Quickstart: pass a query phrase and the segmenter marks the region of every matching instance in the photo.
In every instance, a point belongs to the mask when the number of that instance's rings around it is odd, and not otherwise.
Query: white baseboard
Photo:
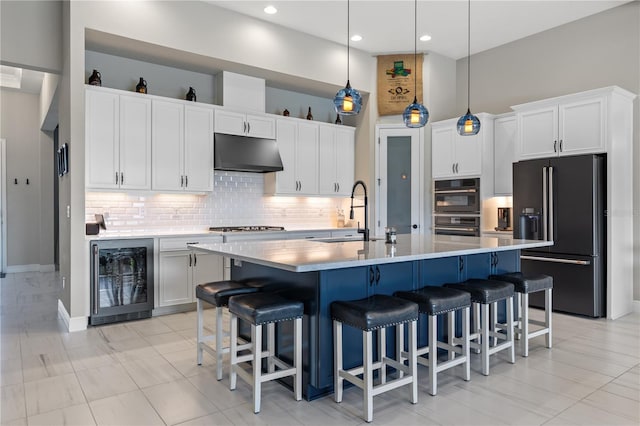
[[[55,265],[51,264],[50,265],[32,264],[28,264],[26,265],[13,265],[7,267],[7,273],[14,273],[35,272],[55,272]]]
[[[633,303],[633,312],[638,313],[640,313],[640,300],[634,300]]]
[[[59,317],[63,320],[69,332],[80,331],[87,329],[87,318],[83,316],[81,317],[75,317],[71,318],[64,305],[60,299],[58,299],[58,313]]]

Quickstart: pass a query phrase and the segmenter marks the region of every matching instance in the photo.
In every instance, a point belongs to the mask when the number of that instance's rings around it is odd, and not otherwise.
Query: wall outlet
[[[66,277],[62,277],[62,289],[65,289],[66,283]]]

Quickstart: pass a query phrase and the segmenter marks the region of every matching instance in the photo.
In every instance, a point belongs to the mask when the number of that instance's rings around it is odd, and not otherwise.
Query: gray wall
[[[500,113],[510,111],[510,106],[530,101],[568,94],[606,86],[616,85],[640,95],[640,2],[633,2],[472,56],[471,65],[471,108],[473,112]],[[640,104],[637,97],[634,106],[634,176],[628,177],[634,181],[634,300],[640,300],[640,147]],[[457,74],[457,110],[464,112],[466,106],[467,64],[466,58],[458,61]]]
[[[0,89],[1,126],[2,136],[7,142],[7,265],[10,271],[12,266],[35,265],[53,265],[53,227],[52,212],[53,200],[51,195],[53,191],[52,168],[53,144],[51,138],[39,131],[39,96],[31,94],[26,94],[6,89]]]
[[[23,66],[27,64],[27,68],[47,72],[59,73],[62,68],[62,53],[61,48],[62,26],[62,2],[49,0],[39,1],[15,1],[1,0],[0,5],[0,24],[1,32],[0,41],[1,63],[7,65]]]

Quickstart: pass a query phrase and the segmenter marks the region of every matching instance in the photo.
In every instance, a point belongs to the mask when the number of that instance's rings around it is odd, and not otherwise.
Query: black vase
[[[311,108],[309,106],[308,111],[308,113],[306,117],[307,120],[313,120],[313,116],[311,112]]]
[[[90,85],[101,86],[101,73],[94,69],[92,74],[91,75],[88,80],[88,84]]]
[[[335,124],[340,125],[342,124],[342,122],[341,118],[339,114],[337,114],[337,117],[335,121]]]
[[[187,92],[185,100],[190,101],[196,102],[196,95],[195,90],[191,87],[189,87],[189,91]]]
[[[136,92],[140,93],[144,93],[144,94],[148,93],[147,90],[147,82],[141,76],[139,82],[136,87]]]

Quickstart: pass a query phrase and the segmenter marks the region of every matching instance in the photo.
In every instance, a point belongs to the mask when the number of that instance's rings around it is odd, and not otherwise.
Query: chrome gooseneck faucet
[[[364,208],[364,229],[358,228],[357,232],[364,234],[364,241],[369,241],[369,234],[370,232],[368,226],[368,201],[367,188],[365,184],[362,180],[357,180],[354,184],[352,188],[351,198],[350,219],[353,220],[354,218],[354,208]],[[364,191],[364,205],[356,206],[353,205],[354,195],[357,185],[361,185]]]

